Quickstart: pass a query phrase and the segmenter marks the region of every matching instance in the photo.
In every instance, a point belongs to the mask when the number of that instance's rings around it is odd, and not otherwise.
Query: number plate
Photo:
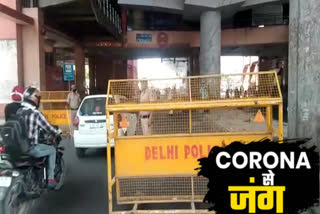
[[[0,187],[9,187],[11,184],[12,178],[10,177],[1,176],[0,179]]]
[[[104,128],[104,124],[102,123],[94,123],[90,124],[89,128],[90,126],[90,129],[99,129]]]

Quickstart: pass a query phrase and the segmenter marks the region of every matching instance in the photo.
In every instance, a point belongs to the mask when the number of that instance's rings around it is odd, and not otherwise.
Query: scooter
[[[28,155],[23,155],[17,158],[13,158],[10,154],[6,153],[6,145],[0,138],[0,214],[20,214],[35,199],[40,197],[44,193],[48,191],[47,186],[48,178],[47,174],[48,156],[39,158],[35,158]],[[56,148],[56,155],[55,178],[57,183],[54,189],[57,191],[61,189],[64,183],[66,170],[66,166],[63,157],[64,148],[60,144],[62,139],[60,136],[55,138],[49,135],[40,134],[41,138],[40,143],[52,145]]]

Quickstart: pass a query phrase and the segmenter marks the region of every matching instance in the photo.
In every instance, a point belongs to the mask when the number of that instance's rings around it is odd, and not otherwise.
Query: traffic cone
[[[263,115],[260,109],[259,109],[254,119],[254,122],[258,123],[265,122],[264,116]]]
[[[227,147],[226,146],[225,141],[223,139],[221,146],[223,148]]]

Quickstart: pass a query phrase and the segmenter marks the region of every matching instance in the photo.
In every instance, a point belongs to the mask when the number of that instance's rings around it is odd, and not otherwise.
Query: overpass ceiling
[[[233,16],[237,12],[243,10],[249,9],[256,6],[271,3],[277,3],[281,4],[290,2],[287,0],[200,0],[151,0],[118,0],[118,4],[119,4],[125,7],[133,9],[150,10],[169,13],[175,13],[183,15],[184,19],[188,20],[199,21],[200,19],[200,15],[203,11],[214,10],[218,10],[222,11],[223,19],[227,19]]]
[[[194,21],[199,21],[201,13],[205,11],[208,11],[208,9],[209,8],[196,5],[187,4],[184,9],[183,16],[185,20]],[[221,7],[220,9],[222,16],[222,22],[224,22],[227,20],[232,19],[232,18],[240,8],[243,1],[236,3],[228,5],[229,6]]]
[[[108,40],[108,39],[113,40],[112,35],[101,25],[97,22],[94,14],[91,8],[90,1],[86,0],[78,0],[76,1],[71,1],[63,4],[59,4],[52,6],[43,8],[44,12],[44,20],[45,24],[62,32],[79,41],[85,40],[89,40],[97,37],[102,38]]]
[[[195,31],[201,30],[199,21],[201,12],[208,10],[218,10],[222,11],[222,28],[237,27],[250,27],[252,23],[250,9],[265,4],[277,4],[288,3],[288,0],[198,0],[108,0],[116,9],[120,15],[121,8],[128,8],[127,25],[129,30],[167,30],[186,31],[190,30]],[[58,30],[80,42],[91,41],[115,41],[110,31],[97,22],[95,15],[91,7],[90,0],[39,0],[46,7],[43,7],[44,15],[44,21],[46,25]],[[242,18],[246,19],[246,24],[235,24],[234,21]],[[143,12],[143,16],[135,16],[134,12],[139,10]],[[240,10],[245,14],[238,16]],[[141,26],[136,24],[143,21]]]
[[[118,0],[118,2],[123,8],[127,8],[129,12],[128,21],[129,30],[141,30],[145,29],[152,30],[200,30],[200,17],[202,12],[212,10],[217,10],[221,11],[222,17],[222,28],[247,27],[251,27],[253,23],[257,27],[261,22],[266,25],[271,25],[275,22],[275,24],[285,24],[288,19],[289,14],[288,10],[288,0],[151,0]],[[253,15],[257,21],[253,21]],[[140,15],[142,11],[145,15]]]
[[[43,8],[52,6],[61,4],[65,4],[76,1],[77,0],[40,0],[38,1],[39,7]]]

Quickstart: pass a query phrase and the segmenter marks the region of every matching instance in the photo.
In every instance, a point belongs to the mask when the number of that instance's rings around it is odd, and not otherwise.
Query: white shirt
[[[78,109],[81,101],[80,98],[80,96],[78,92],[70,92],[68,95],[67,101],[71,109]]]
[[[153,100],[152,91],[150,89],[146,89],[142,91],[141,92],[140,97],[140,101],[141,103],[146,102],[154,101]],[[140,115],[144,116],[142,115],[148,115],[151,113],[147,111],[141,111],[140,114]]]

